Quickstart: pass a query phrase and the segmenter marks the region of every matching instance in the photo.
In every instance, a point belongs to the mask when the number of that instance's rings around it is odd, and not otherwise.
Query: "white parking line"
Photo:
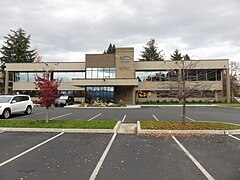
[[[124,121],[126,117],[126,116],[125,114],[121,122],[125,122]]]
[[[234,136],[230,134],[227,135],[229,136],[239,141],[240,141],[240,138]]]
[[[154,115],[152,115],[156,121],[159,121],[159,119]]]
[[[48,139],[41,143],[23,152],[15,156],[14,157],[7,160],[1,163],[0,166],[1,167],[10,162],[13,161],[18,158],[35,149],[43,145],[56,138],[62,135],[63,134],[65,133],[63,132],[60,133],[49,139]]]
[[[101,115],[101,113],[98,114],[98,115],[91,117],[93,118],[88,119],[88,121],[90,121]]]
[[[73,113],[68,113],[60,116],[59,116],[51,118],[48,120],[52,120],[62,117],[67,116]]]
[[[191,118],[187,117],[185,118],[191,121],[197,121]]]
[[[191,121],[197,121],[191,118],[186,116],[186,120],[187,119]],[[182,114],[181,117],[183,116]]]
[[[185,153],[193,162],[198,168],[206,177],[208,180],[214,180],[214,179],[204,168],[189,152],[175,137],[176,136],[172,136],[172,137],[174,140]]]
[[[106,148],[101,157],[93,172],[90,177],[89,180],[95,180],[96,177],[106,157],[116,137],[117,133],[115,132],[112,137]]]

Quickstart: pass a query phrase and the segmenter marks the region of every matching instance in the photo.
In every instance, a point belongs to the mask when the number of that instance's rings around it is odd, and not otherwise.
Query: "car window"
[[[29,97],[27,96],[19,96],[20,101],[25,101],[29,100]]]
[[[8,103],[10,101],[11,97],[7,96],[3,96],[1,97],[0,98],[0,103]]]
[[[15,97],[11,100],[14,101],[15,100],[17,102],[21,101],[20,100],[18,96]]]

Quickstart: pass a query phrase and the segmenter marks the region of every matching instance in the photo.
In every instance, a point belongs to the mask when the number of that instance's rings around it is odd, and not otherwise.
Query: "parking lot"
[[[228,136],[230,135],[212,136],[194,136],[190,137],[178,136],[150,136],[131,134],[79,134],[57,133],[34,133],[0,132],[0,179],[34,179],[38,180],[47,179],[70,179],[72,180],[79,179],[165,179],[224,179],[236,180],[240,179],[240,135]],[[132,123],[138,120],[181,120],[181,107],[149,107],[147,108],[125,109],[80,109],[56,108],[50,112],[50,119],[74,119],[93,120],[114,119],[122,121],[126,123]],[[234,123],[240,123],[239,109],[232,109],[217,107],[188,107],[187,116],[190,121],[208,120],[215,121],[222,121]],[[17,115],[12,118],[16,119],[45,119],[44,109],[40,108],[35,108],[33,114],[29,116]]]
[[[127,123],[135,123],[140,120],[147,120],[172,121],[181,120],[182,107],[160,106],[162,107],[154,107],[132,108],[121,108],[123,109],[115,108],[80,108],[63,108],[59,107],[49,111],[49,115],[50,119],[75,120],[116,120],[123,121]],[[187,107],[187,119],[190,121],[217,121],[240,124],[240,109],[229,108],[206,106],[201,107],[197,106],[195,107]],[[36,107],[31,115],[27,116],[21,115],[16,115],[12,117],[15,119],[32,119],[45,120],[45,109],[40,107]]]

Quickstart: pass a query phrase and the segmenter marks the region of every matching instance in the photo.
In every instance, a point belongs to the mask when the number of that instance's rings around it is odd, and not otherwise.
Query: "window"
[[[102,87],[96,86],[94,87],[86,87],[86,101],[87,103],[91,103],[95,100],[100,100],[104,102],[114,102],[114,87],[108,87],[104,86]]]
[[[160,70],[158,71],[137,71],[136,74],[135,74],[139,82],[143,82],[156,81],[172,81],[177,80],[178,76],[177,74],[178,74],[177,70]]]
[[[89,79],[98,79],[111,78],[115,78],[115,68],[86,68],[86,78]]]
[[[85,72],[54,72],[53,74],[53,78],[56,79],[61,79],[63,83],[64,82],[72,82],[72,79],[75,78],[83,78],[81,79],[85,78]]]
[[[14,82],[35,82],[35,77],[38,76],[42,77],[43,75],[43,73],[41,72],[15,72],[14,75]]]

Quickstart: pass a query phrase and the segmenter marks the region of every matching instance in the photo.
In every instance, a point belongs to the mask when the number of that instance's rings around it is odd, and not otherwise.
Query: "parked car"
[[[0,115],[4,118],[6,119],[10,117],[12,115],[10,114],[24,113],[27,115],[31,114],[34,106],[33,107],[33,103],[30,97],[31,96],[25,95],[1,95],[0,98]]]
[[[59,96],[61,97],[57,99],[55,103],[55,107],[61,106],[70,105],[74,104],[74,98],[75,97],[66,95],[64,96]]]

